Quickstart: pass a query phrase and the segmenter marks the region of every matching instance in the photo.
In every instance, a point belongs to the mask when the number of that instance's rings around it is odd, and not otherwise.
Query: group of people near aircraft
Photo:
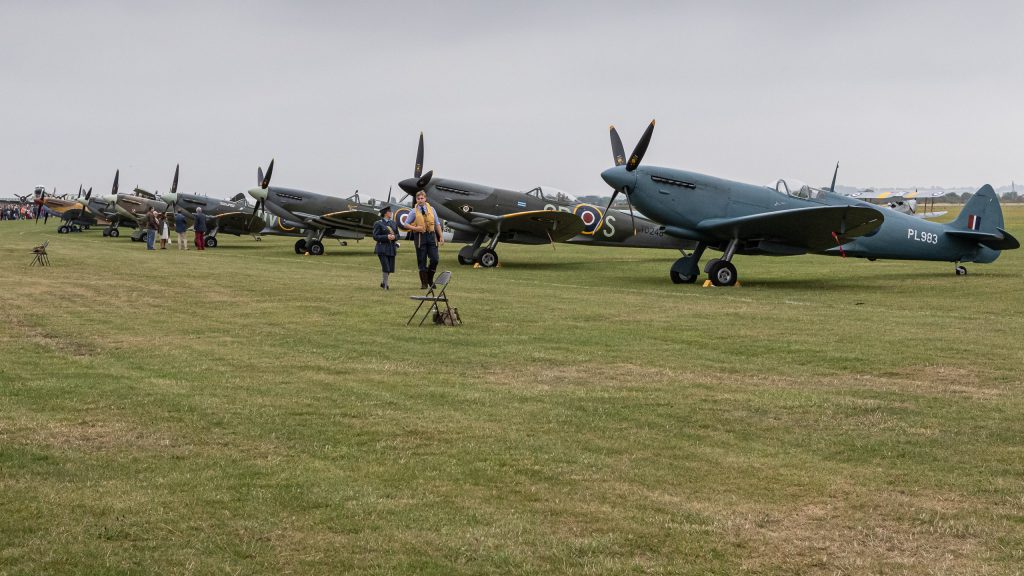
[[[738,275],[732,260],[736,254],[788,256],[807,253],[876,259],[951,261],[958,275],[967,274],[963,262],[992,262],[1002,250],[1019,248],[1019,241],[1004,229],[1002,212],[992,186],[983,186],[966,202],[958,218],[947,224],[932,222],[912,209],[884,208],[835,191],[838,164],[829,188],[816,188],[791,179],[778,179],[766,186],[757,186],[677,169],[640,165],[655,130],[653,120],[628,158],[615,128],[609,129],[614,165],[600,175],[614,191],[606,208],[584,203],[561,191],[541,186],[524,192],[434,176],[433,170],[423,173],[424,143],[421,132],[413,175],[398,185],[414,201],[409,205],[394,200],[361,202],[357,192],[348,198],[271,185],[274,163],[257,170],[257,186],[247,191],[256,204],[247,203],[242,193],[227,201],[177,192],[179,168],[175,172],[170,194],[156,195],[136,187],[133,194],[118,194],[118,172],[111,195],[96,199],[89,191],[50,209],[71,220],[69,229],[92,222],[105,222],[104,236],[116,237],[120,225],[139,229],[137,239],[151,231],[150,213],[163,214],[196,230],[196,247],[217,246],[217,233],[297,236],[295,254],[322,256],[326,237],[344,241],[373,236],[382,268],[381,288],[386,290],[402,235],[408,235],[416,250],[421,286],[431,286],[439,262],[438,248],[447,240],[465,244],[456,257],[460,264],[489,268],[498,265],[498,243],[547,244],[562,242],[607,246],[676,249],[683,253],[668,272],[673,283],[693,283],[700,276],[700,260],[708,247],[723,254],[706,262],[703,270],[713,286],[735,286]],[[620,193],[625,198],[628,212],[611,208]],[[50,199],[37,194],[36,204],[49,206]]]

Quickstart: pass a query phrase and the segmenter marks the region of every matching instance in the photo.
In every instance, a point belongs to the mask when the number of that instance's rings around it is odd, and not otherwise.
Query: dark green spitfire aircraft
[[[330,237],[341,239],[360,239],[372,233],[373,224],[380,219],[378,211],[380,205],[374,203],[364,204],[359,201],[358,192],[349,198],[343,198],[283,187],[270,186],[274,163],[272,159],[264,176],[262,168],[258,168],[258,186],[247,191],[257,201],[250,218],[255,222],[264,223],[264,219],[256,215],[260,210],[268,211],[278,218],[270,233],[279,234],[301,234],[305,236],[295,243],[295,254],[323,255],[324,251],[323,238]]]
[[[486,268],[498,265],[498,256],[495,249],[499,242],[534,245],[564,242],[608,246],[683,249],[693,246],[693,241],[666,235],[662,226],[642,217],[624,213],[583,203],[565,192],[547,187],[537,187],[525,192],[448,179],[434,178],[432,170],[422,175],[424,152],[423,133],[419,141],[413,177],[399,182],[400,189],[412,197],[421,190],[426,193],[429,202],[453,232],[452,242],[470,243],[459,251],[458,262],[464,265],[477,263]],[[396,218],[402,223],[411,208],[401,207],[396,210]]]
[[[734,254],[789,255],[816,253],[870,258],[926,260],[955,262],[957,275],[967,273],[961,262],[992,262],[1002,250],[1019,248],[1019,242],[1003,229],[1002,212],[991,186],[982,187],[965,205],[960,217],[950,224],[935,223],[834,193],[837,168],[829,190],[818,189],[792,180],[778,180],[767,186],[757,186],[681,170],[640,165],[651,139],[655,123],[651,122],[627,161],[603,172],[600,176],[614,189],[612,200],[623,192],[639,209],[664,225],[666,234],[698,242],[693,253],[674,262],[669,275],[674,283],[692,283],[699,277],[698,262],[707,247],[722,251],[724,256],[709,261],[704,268],[714,286],[731,286],[737,282],[737,270],[731,262]],[[614,157],[625,157],[617,133],[610,129]]]
[[[223,233],[239,236],[244,234],[251,235],[259,241],[258,234],[264,229],[265,223],[260,219],[252,219],[249,211],[253,208],[245,200],[244,194],[240,193],[228,200],[217,199],[199,195],[177,192],[180,165],[176,167],[170,192],[158,196],[166,205],[166,212],[171,215],[180,211],[185,215],[189,226],[193,225],[197,208],[201,208],[207,218],[208,230],[204,238],[204,247],[215,248],[218,244],[217,235]]]

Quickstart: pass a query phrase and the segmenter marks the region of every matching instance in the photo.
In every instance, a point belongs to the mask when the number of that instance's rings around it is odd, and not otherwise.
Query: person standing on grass
[[[443,244],[443,240],[441,224],[436,212],[427,202],[425,191],[420,190],[416,194],[416,204],[413,209],[406,217],[404,223],[405,228],[413,232],[413,238],[416,248],[417,261],[421,282],[421,288],[425,289],[433,285],[433,279],[438,264],[439,256],[438,247]]]
[[[175,229],[177,237],[178,250],[187,250],[187,244],[185,238],[185,233],[187,229],[187,222],[184,213],[180,210],[178,210],[175,215]]]
[[[201,208],[197,208],[195,214],[193,227],[195,232],[195,244],[198,251],[204,251],[205,247],[205,241],[204,237],[207,230],[207,219]]]
[[[166,214],[159,214],[159,218],[161,229],[161,233],[160,242],[161,250],[165,250],[169,239],[169,228],[167,220]]]
[[[153,207],[150,207],[146,215],[147,225],[146,238],[147,246],[147,250],[155,250],[154,245],[156,234],[158,227],[158,221],[156,211]]]
[[[381,263],[382,277],[381,288],[389,291],[389,274],[395,273],[395,261],[398,245],[397,241],[398,235],[397,227],[392,219],[392,210],[390,206],[386,206],[379,211],[382,219],[375,222],[372,233],[373,238],[376,242],[375,251]]]

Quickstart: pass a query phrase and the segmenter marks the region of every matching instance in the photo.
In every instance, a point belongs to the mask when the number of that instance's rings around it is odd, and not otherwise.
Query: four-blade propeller
[[[406,195],[413,196],[428,185],[433,175],[433,171],[422,174],[424,155],[424,140],[423,133],[420,132],[416,161],[413,177],[401,181],[399,185]]]
[[[625,159],[624,149],[621,140],[614,126],[609,127],[613,159],[615,166],[624,166],[627,172],[633,172],[638,168],[646,152],[652,137],[656,120],[652,120],[635,147],[628,160]],[[595,230],[599,229],[603,224],[606,216],[620,191],[625,194],[631,219],[634,237],[637,232],[634,211],[632,205],[628,185],[614,189],[611,198]]]

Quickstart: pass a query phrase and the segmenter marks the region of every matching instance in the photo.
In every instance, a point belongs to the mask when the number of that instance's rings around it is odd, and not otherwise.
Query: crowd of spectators
[[[0,203],[0,220],[13,220],[32,219],[33,215],[33,206],[29,204],[21,204],[13,202],[11,203]]]

